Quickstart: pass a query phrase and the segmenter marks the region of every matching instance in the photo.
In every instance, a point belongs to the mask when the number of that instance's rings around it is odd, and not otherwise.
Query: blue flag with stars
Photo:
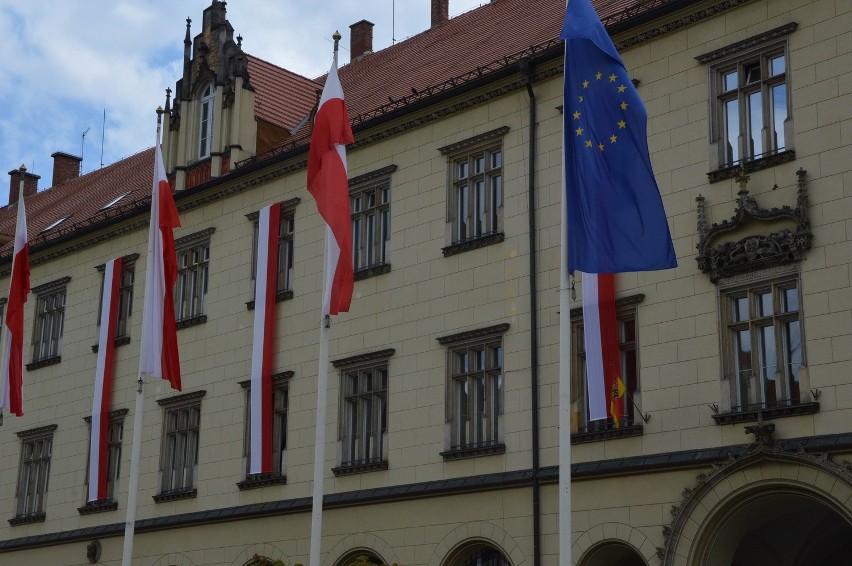
[[[568,269],[592,273],[610,273],[667,269],[677,265],[664,208],[651,166],[646,135],[647,116],[645,108],[625,69],[624,64],[589,0],[569,0],[561,36],[566,45],[564,99],[565,172],[568,214]]]

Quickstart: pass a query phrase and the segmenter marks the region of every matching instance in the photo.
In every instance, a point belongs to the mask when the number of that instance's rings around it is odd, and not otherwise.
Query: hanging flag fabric
[[[272,452],[272,424],[273,420],[272,373],[275,336],[276,300],[279,254],[280,204],[275,204],[261,209],[258,220],[257,263],[255,282],[255,302],[251,376],[250,403],[251,442],[250,449],[250,474],[269,473],[273,471]]]
[[[587,385],[589,400],[589,420],[598,420],[613,418],[616,428],[623,415],[622,404],[613,400],[613,388],[620,380],[621,369],[615,301],[614,282],[614,274],[604,274],[582,273],[584,337]]]
[[[109,418],[114,370],[114,346],[118,314],[120,281],[122,269],[122,258],[118,258],[105,263],[98,345],[98,350],[91,422],[89,471],[87,501],[92,502],[108,498],[108,476],[109,454],[108,446]]]
[[[23,416],[23,351],[24,329],[24,308],[30,289],[29,249],[24,195],[22,186],[19,191],[16,230],[13,251],[9,293],[3,326],[2,365],[0,369],[0,409],[5,408],[13,415]]]
[[[592,273],[611,273],[665,269],[677,265],[662,200],[651,167],[646,135],[647,117],[645,109],[620,57],[589,0],[569,0],[561,36],[565,41],[564,127],[565,169],[568,215],[568,269]]]
[[[335,51],[333,62],[325,83],[314,122],[309,151],[307,185],[316,202],[318,209],[326,224],[326,262],[323,292],[323,314],[335,314],[348,311],[354,287],[354,278],[352,254],[352,235],[345,145],[354,141],[344,96],[337,72],[337,55]]]
[[[151,216],[149,232],[145,298],[139,372],[143,377],[168,380],[173,389],[181,391],[181,380],[176,331],[175,306],[173,297],[174,287],[177,276],[177,260],[174,242],[173,229],[180,226],[178,214],[164,168],[160,147],[155,147],[155,173],[152,191]]]

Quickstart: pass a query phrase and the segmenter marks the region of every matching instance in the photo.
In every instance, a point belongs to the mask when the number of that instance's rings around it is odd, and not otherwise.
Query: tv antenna
[[[80,165],[80,175],[82,175],[82,167],[84,151],[84,143],[86,135],[91,128],[89,127],[82,133],[81,138],[81,147],[80,158],[81,156]]]

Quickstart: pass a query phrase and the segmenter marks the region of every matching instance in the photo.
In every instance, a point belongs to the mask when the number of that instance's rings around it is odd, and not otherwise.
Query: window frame
[[[396,351],[391,348],[337,360],[332,363],[339,372],[338,465],[332,471],[336,476],[388,469],[388,432],[390,377],[390,359]],[[368,431],[375,431],[368,436],[373,440],[368,444],[363,441],[368,435]],[[357,383],[357,390],[353,391],[350,385],[354,379]],[[369,418],[362,417],[369,409]],[[353,418],[358,421],[353,427]],[[377,382],[377,375],[383,375]]]
[[[177,267],[177,275],[174,292],[175,315],[178,329],[207,321],[206,302],[209,280],[211,236],[215,229],[211,227],[202,231],[179,238],[175,243]],[[194,252],[200,253],[199,259],[193,259],[191,266],[189,260]],[[186,285],[187,278],[190,278],[191,285]],[[189,276],[201,274],[193,279]],[[183,264],[182,259],[187,260]]]
[[[445,440],[447,448],[441,455],[446,460],[505,453],[504,437],[505,431],[503,426],[506,383],[505,373],[505,336],[509,327],[508,323],[498,325],[439,338],[439,344],[446,346],[446,401],[445,414],[446,426]],[[481,367],[458,366],[459,354],[465,355],[482,352]],[[461,387],[476,383],[477,378],[481,378],[483,395],[479,397],[467,393],[463,401],[458,393]],[[477,413],[478,399],[481,399],[481,419],[463,418]],[[475,420],[481,420],[481,427],[475,427]]]
[[[71,277],[64,278],[44,284],[32,289],[32,294],[36,296],[31,343],[31,363],[26,366],[30,370],[61,362],[62,339],[64,327],[65,310],[67,302],[67,287]]]
[[[279,203],[280,209],[279,242],[278,250],[279,256],[276,296],[276,302],[292,299],[294,295],[293,290],[293,282],[295,278],[295,209],[301,199],[297,197]],[[255,301],[257,265],[257,249],[259,233],[259,210],[245,215],[252,223],[252,237],[250,271],[250,300],[246,302],[247,310],[253,310],[255,306]],[[286,264],[290,266],[282,277],[282,268]]]
[[[17,436],[21,439],[21,448],[15,494],[15,516],[8,521],[11,526],[36,522],[43,522],[46,517],[46,500],[49,489],[49,481],[54,433],[58,426],[54,424],[24,431],[18,432]],[[30,489],[32,477],[32,468],[35,464],[36,468],[35,489]],[[37,461],[34,457],[36,444],[40,444],[41,449]],[[45,457],[44,452],[45,445],[49,453]],[[28,456],[27,446],[32,446]]]
[[[243,436],[243,480],[237,483],[238,488],[242,490],[271,485],[286,484],[286,469],[288,434],[289,410],[289,394],[290,380],[294,374],[291,370],[272,375],[273,411],[273,472],[266,474],[250,474],[251,425],[251,380],[240,381],[240,386],[245,389],[244,423]]]
[[[201,401],[206,392],[202,390],[156,401],[163,409],[163,416],[160,457],[158,472],[158,493],[152,497],[157,502],[196,497],[197,491],[200,445]],[[194,444],[194,449],[190,454],[190,458],[184,458],[181,465],[175,464],[182,461],[174,457],[181,451],[179,442],[182,438],[185,445],[188,439]],[[173,428],[171,425],[170,418],[174,415],[177,419]],[[184,413],[188,417],[182,421],[180,417]],[[191,459],[192,463],[188,466],[184,463]],[[170,442],[171,437],[175,439],[174,443]],[[193,414],[198,418],[193,421]],[[178,478],[179,473],[182,477]]]
[[[391,176],[397,169],[397,165],[392,165],[349,179],[350,218],[352,223],[353,265],[356,281],[390,271],[389,257],[391,250],[392,221],[391,214],[392,193]],[[369,222],[371,218],[375,219],[371,228]],[[371,205],[369,196],[373,197]]]
[[[89,441],[86,458],[87,463],[84,478],[83,505],[77,510],[81,514],[86,514],[117,509],[117,499],[116,495],[120,480],[122,448],[125,418],[129,411],[127,408],[113,410],[109,412],[108,443],[107,500],[91,502],[87,501],[88,497],[88,490],[89,468],[91,461],[91,445]],[[91,440],[91,427],[92,417],[89,415],[83,418],[89,424],[89,440]]]
[[[710,106],[710,182],[732,177],[742,166],[749,172],[792,160],[794,156],[792,87],[791,83],[789,35],[798,27],[793,22],[723,48],[695,57],[699,62],[707,65]],[[750,96],[760,92],[760,133],[757,138],[760,151],[750,146],[748,139],[756,139],[748,134],[753,128]],[[728,150],[729,137],[726,104],[736,101],[737,110],[736,123],[736,146]],[[773,99],[773,88],[785,84],[785,117],[780,123],[776,120]],[[783,56],[783,71],[771,74],[772,60]],[[749,74],[756,64],[760,71],[758,80],[749,80]],[[733,73],[737,84],[729,85],[725,79]],[[776,139],[779,132],[783,138],[783,147]]]
[[[616,315],[618,326],[618,336],[622,378],[628,393],[622,397],[624,416],[619,427],[615,427],[613,420],[610,416],[606,420],[588,421],[588,393],[585,360],[584,323],[582,307],[572,308],[571,313],[571,361],[572,377],[571,390],[572,394],[571,439],[573,444],[641,434],[644,416],[640,409],[642,396],[640,372],[638,306],[644,299],[644,294],[635,294],[616,299]],[[582,399],[583,403],[579,411],[574,404]]]
[[[205,159],[211,156],[213,144],[213,136],[215,105],[216,85],[211,82],[199,91],[199,115],[198,138],[198,151],[197,156],[199,160]]]
[[[790,270],[786,273],[767,276],[754,275],[746,280],[718,286],[719,322],[721,331],[723,400],[722,413],[741,414],[764,412],[770,416],[787,408],[808,405],[807,360],[801,274],[796,270]],[[785,343],[785,325],[794,322],[798,324],[799,350],[799,369],[784,374],[782,381],[776,378],[764,380],[760,375],[761,359],[766,353],[760,330],[771,326],[775,365],[766,367],[786,367],[797,360],[788,360],[788,347]],[[748,331],[750,373],[748,386],[740,380],[736,352],[735,337],[742,331]],[[772,314],[768,315],[758,312],[765,304],[757,299],[768,291],[771,296]],[[792,310],[784,304],[790,298],[781,296],[780,291],[795,289],[796,310]],[[741,312],[734,312],[738,300],[744,299],[748,310],[747,319],[741,319]],[[775,400],[769,400],[764,381],[775,381]],[[792,381],[798,381],[797,392],[793,393]],[[776,397],[786,393],[788,397],[780,399]]]
[[[114,337],[116,346],[128,344],[130,340],[131,319],[133,306],[133,289],[135,281],[135,263],[139,256],[138,252],[122,257],[122,271],[119,282],[118,320],[116,322],[116,333]],[[101,273],[101,286],[96,323],[100,327],[103,302],[103,279],[105,275],[105,263],[95,267]],[[93,345],[93,351],[97,352],[98,345]]]

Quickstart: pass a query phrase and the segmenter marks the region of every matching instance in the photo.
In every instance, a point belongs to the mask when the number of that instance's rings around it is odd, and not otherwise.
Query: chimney
[[[446,21],[449,19],[449,0],[431,0],[431,27],[433,28]]]
[[[54,159],[53,166],[53,174],[51,187],[55,187],[66,181],[79,177],[80,169],[82,158],[62,152],[55,152],[50,156]]]
[[[19,189],[21,177],[23,176],[24,182],[24,197],[30,196],[36,193],[40,176],[26,172],[26,167],[23,165],[18,169],[8,172],[11,178],[10,182],[9,205],[16,203],[19,197]]]
[[[366,20],[362,20],[349,26],[351,31],[350,36],[350,46],[351,62],[361,58],[365,55],[372,53],[373,23]]]

